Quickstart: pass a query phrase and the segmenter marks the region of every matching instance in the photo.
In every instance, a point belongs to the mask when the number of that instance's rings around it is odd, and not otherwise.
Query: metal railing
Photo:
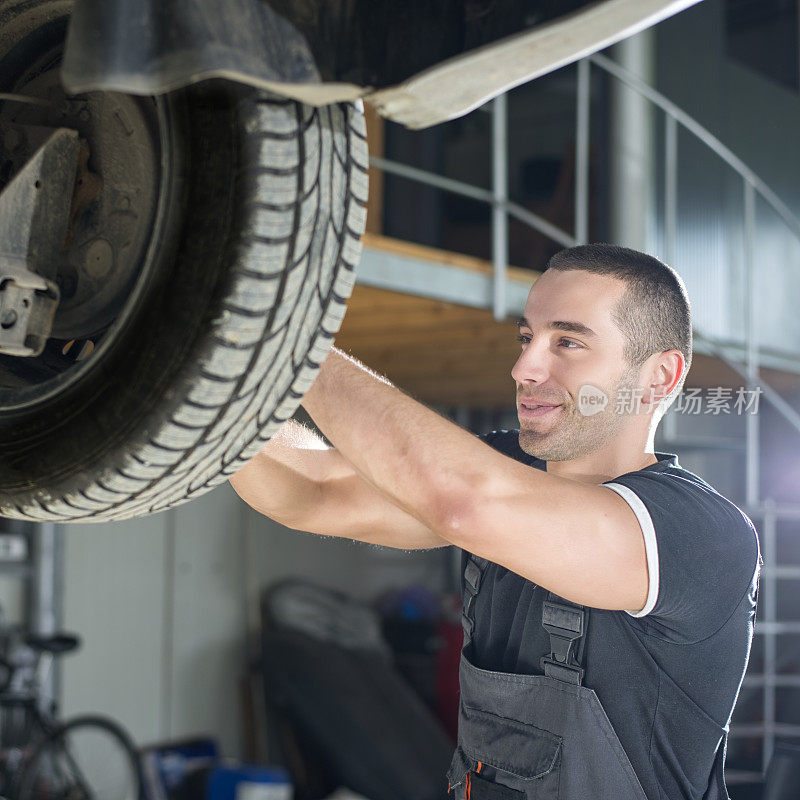
[[[757,306],[754,246],[756,235],[756,201],[759,197],[778,215],[794,238],[800,243],[800,219],[753,170],[702,125],[645,82],[600,53],[578,61],[575,124],[575,184],[574,233],[564,230],[508,199],[507,106],[505,95],[492,100],[492,187],[488,190],[383,158],[370,157],[370,164],[386,172],[488,204],[492,207],[493,316],[500,322],[506,318],[506,271],[508,264],[508,219],[512,217],[566,248],[589,241],[589,203],[591,71],[592,65],[636,92],[664,113],[664,234],[666,263],[674,263],[678,233],[678,134],[680,127],[689,132],[739,175],[742,180],[745,283],[748,302],[745,318],[746,359],[742,365],[721,342],[695,329],[694,338],[743,378],[751,392],[759,388],[768,402],[800,433],[800,414],[759,376],[759,346],[756,320]],[[800,580],[800,568],[764,565],[762,583],[766,588],[766,599],[761,603],[756,634],[764,636],[764,674],[747,676],[744,686],[764,686],[764,723],[732,726],[731,736],[763,736],[763,773],[770,761],[776,736],[800,736],[800,726],[776,723],[776,688],[780,686],[800,686],[800,676],[777,675],[777,635],[800,632],[800,623],[778,621],[776,592],[778,579]],[[765,550],[773,560],[777,551],[777,519],[800,519],[800,506],[759,497],[759,430],[757,414],[747,414],[746,419],[746,513],[761,521],[761,536]]]

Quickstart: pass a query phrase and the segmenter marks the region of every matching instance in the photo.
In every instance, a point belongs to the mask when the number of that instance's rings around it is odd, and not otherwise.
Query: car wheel
[[[0,7],[0,183],[6,187],[49,132],[61,128],[77,129],[80,140],[76,187],[56,279],[61,297],[45,350],[35,358],[0,354],[0,514],[21,519],[83,522],[119,520],[168,509],[210,490],[243,466],[295,410],[315,376],[342,321],[352,286],[366,214],[367,154],[363,116],[357,106],[345,104],[315,108],[222,81],[211,81],[157,98],[100,93],[66,97],[57,78],[70,7],[60,0],[18,1]]]

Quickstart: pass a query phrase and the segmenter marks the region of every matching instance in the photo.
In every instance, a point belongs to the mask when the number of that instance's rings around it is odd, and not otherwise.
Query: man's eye
[[[558,341],[560,345],[566,343],[566,349],[572,349],[579,348],[582,346],[580,344],[571,340],[563,338]],[[524,344],[528,344],[532,337],[521,334],[516,337],[518,342]],[[569,345],[573,345],[575,347],[570,347]]]

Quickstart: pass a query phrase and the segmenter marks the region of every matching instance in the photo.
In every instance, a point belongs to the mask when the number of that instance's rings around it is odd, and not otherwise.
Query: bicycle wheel
[[[142,784],[140,762],[134,745],[127,733],[114,721],[100,716],[87,716],[73,719],[52,732],[36,748],[21,769],[14,797],[18,800],[139,800],[142,796]]]

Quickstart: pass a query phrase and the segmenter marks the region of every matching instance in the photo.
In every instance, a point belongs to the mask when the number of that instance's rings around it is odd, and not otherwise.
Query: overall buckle
[[[546,675],[570,683],[581,685],[585,671],[575,658],[575,646],[585,634],[585,612],[583,607],[568,605],[545,600],[543,606],[542,624],[550,636],[551,648],[550,655],[541,657],[540,665]]]

